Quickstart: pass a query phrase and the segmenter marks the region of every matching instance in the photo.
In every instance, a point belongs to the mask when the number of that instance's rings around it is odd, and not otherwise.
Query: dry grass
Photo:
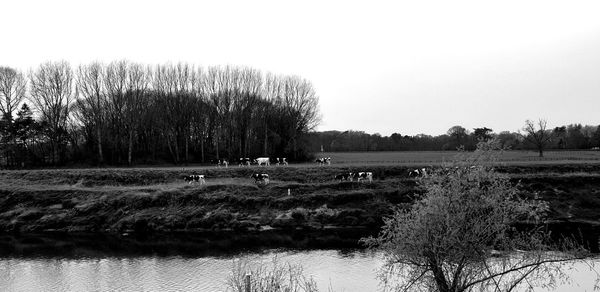
[[[4,230],[38,231],[42,230],[131,232],[188,230],[283,228],[320,228],[327,226],[377,228],[381,223],[382,217],[389,213],[394,203],[408,208],[419,188],[414,179],[406,177],[410,166],[400,164],[388,165],[382,163],[370,165],[356,163],[325,166],[306,165],[295,167],[209,168],[193,169],[169,168],[25,170],[0,172],[0,232]],[[592,220],[600,219],[597,210],[600,185],[600,164],[575,164],[549,165],[540,164],[524,166],[508,165],[498,169],[509,174],[515,181],[522,180],[525,193],[538,194],[551,202],[554,218],[578,216]],[[336,174],[350,171],[371,171],[374,175],[374,183],[341,182],[332,180]],[[249,175],[258,171],[270,174],[271,182],[268,186],[257,186]],[[206,174],[206,185],[188,184],[181,177],[193,173]]]
[[[390,152],[326,152],[317,154],[318,157],[332,157],[332,163],[339,164],[349,164],[364,163],[373,164],[382,163],[391,164],[395,163],[410,164],[422,164],[426,163],[435,164],[451,160],[457,155],[457,151],[394,151]],[[522,164],[536,164],[543,163],[547,164],[578,163],[600,163],[600,151],[546,151],[543,158],[538,157],[538,153],[534,151],[505,151],[500,160],[511,164],[515,163]]]

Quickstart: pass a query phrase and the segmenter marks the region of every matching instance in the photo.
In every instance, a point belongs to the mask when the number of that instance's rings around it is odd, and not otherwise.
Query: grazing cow
[[[373,178],[373,176],[372,172],[356,172],[358,173],[354,173],[354,178],[356,178],[359,183],[362,180],[369,180],[369,182],[372,182]]]
[[[254,178],[256,184],[261,184],[265,185],[269,184],[269,175],[267,174],[262,174],[256,173],[252,175],[251,178]]]
[[[210,161],[212,162],[211,163],[217,167],[222,167],[220,166],[228,167],[229,164],[228,159],[214,159]]]
[[[414,177],[427,176],[427,170],[426,168],[423,168],[419,169],[413,169],[409,171],[409,177]]]
[[[259,165],[265,164],[265,166],[269,166],[270,164],[270,159],[267,157],[259,157],[254,160],[255,163]]]
[[[339,174],[334,177],[335,180],[346,181],[348,180],[352,181],[352,175],[354,175],[350,172],[346,172],[348,173],[343,173]]]
[[[288,165],[287,158],[282,158],[282,164],[287,166]]]
[[[203,184],[205,184],[205,176],[203,175],[189,175],[184,177],[184,181],[187,181],[189,185],[196,182],[202,185]]]
[[[420,176],[420,170],[418,169],[410,169],[408,173],[408,176],[411,177],[416,177]]]
[[[324,165],[325,161],[324,158],[319,158],[314,161],[320,165]]]
[[[251,161],[250,158],[239,158],[239,162],[238,166],[241,166],[239,167],[246,165],[246,166],[250,166]]]
[[[280,158],[276,158],[276,165],[279,166],[280,164]]]
[[[223,159],[220,161],[220,165],[225,167],[227,168],[229,164],[228,159]]]

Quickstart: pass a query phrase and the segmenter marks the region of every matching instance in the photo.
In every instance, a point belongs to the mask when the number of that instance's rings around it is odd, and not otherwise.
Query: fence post
[[[250,283],[251,277],[251,273],[247,273],[245,276],[245,292],[251,292],[251,281]]]

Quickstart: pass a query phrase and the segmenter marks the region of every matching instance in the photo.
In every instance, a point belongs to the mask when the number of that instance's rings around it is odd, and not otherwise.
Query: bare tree
[[[589,264],[590,253],[572,239],[552,239],[549,232],[541,224],[549,207],[547,203],[539,200],[528,200],[506,174],[496,172],[493,166],[500,152],[496,141],[480,142],[476,151],[460,160],[445,164],[442,168],[434,169],[419,181],[425,193],[408,209],[397,209],[393,215],[387,218],[378,237],[363,240],[371,246],[379,248],[384,252],[385,262],[381,277],[393,291],[439,291],[444,292],[533,290],[534,286],[551,286],[564,276],[560,269],[561,263],[572,261],[583,261]],[[519,222],[532,222],[518,229],[513,226]]]
[[[0,118],[5,118],[11,122],[13,118],[13,114],[18,108],[25,97],[27,82],[22,73],[14,69],[7,67],[0,67],[0,113],[3,115]]]
[[[0,67],[0,139],[7,143],[5,149],[5,158],[8,166],[10,163],[11,157],[14,158],[14,148],[17,138],[14,132],[13,123],[13,114],[18,108],[25,97],[27,83],[25,78],[22,73],[14,69],[7,67]]]
[[[547,121],[544,119],[539,119],[537,123],[537,129],[534,122],[530,120],[526,120],[523,130],[528,134],[525,136],[525,140],[531,143],[535,146],[539,153],[539,157],[543,157],[543,153],[548,143],[552,140],[553,136],[552,137],[552,132],[546,129],[547,125]]]
[[[129,63],[124,60],[120,61],[116,61],[109,64],[104,72],[104,80],[106,87],[108,99],[108,104],[107,108],[108,117],[112,134],[112,140],[119,162],[121,162],[123,151],[123,146],[127,132],[126,120],[126,105],[127,107],[126,93],[129,88],[127,75]]]
[[[127,75],[127,86],[128,86],[125,98],[124,122],[127,129],[128,146],[127,157],[127,162],[131,167],[132,163],[133,143],[135,131],[136,131],[141,120],[143,110],[145,105],[147,104],[144,99],[150,80],[150,73],[149,69],[140,64],[133,63],[128,66]]]
[[[105,85],[103,80],[104,72],[104,65],[96,62],[89,65],[79,66],[77,73],[77,92],[79,97],[76,103],[80,120],[87,120],[95,130],[98,150],[98,161],[101,165],[104,160],[103,150],[102,146],[103,140],[103,132],[105,117],[105,107],[107,106]]]
[[[59,148],[65,137],[67,123],[74,97],[73,90],[73,74],[69,63],[65,61],[58,62],[49,62],[42,64],[34,71],[30,72],[30,80],[31,92],[30,97],[31,101],[42,116],[43,121],[47,123],[48,130],[48,134],[52,150],[52,162],[56,164],[56,159],[58,155]]]
[[[281,124],[286,126],[281,133],[285,136],[284,142],[287,144],[287,148],[291,147],[292,155],[296,158],[298,146],[297,145],[299,139],[302,134],[314,129],[320,121],[318,102],[318,97],[312,85],[308,80],[295,76],[287,77],[282,80],[283,84],[281,87],[284,93],[275,101],[279,106],[279,111],[281,120]]]

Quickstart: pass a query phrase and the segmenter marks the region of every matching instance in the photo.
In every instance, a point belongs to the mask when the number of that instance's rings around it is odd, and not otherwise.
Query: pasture
[[[180,231],[189,232],[220,230],[258,230],[276,228],[284,229],[361,228],[376,230],[382,223],[382,218],[390,214],[393,206],[408,208],[421,190],[416,179],[408,177],[409,169],[419,165],[435,165],[457,152],[375,152],[371,153],[330,153],[332,165],[319,166],[315,163],[291,164],[287,166],[216,167],[208,166],[71,169],[8,170],[0,171],[0,232],[40,232],[45,231],[135,233]],[[531,197],[536,194],[550,203],[549,217],[553,220],[572,219],[600,222],[600,216],[597,211],[600,206],[600,165],[597,152],[549,152],[545,160],[525,160],[536,153],[514,152],[503,159],[515,159],[496,169],[510,175],[513,180],[521,182],[524,194]],[[373,172],[373,182],[340,181],[333,178],[342,172]],[[255,173],[267,173],[271,180],[269,185],[256,185],[250,175]],[[190,184],[182,178],[192,174],[200,174],[206,176],[206,184]]]
[[[320,152],[315,154],[316,157],[331,157],[333,164],[403,164],[410,165],[437,164],[454,159],[460,153],[456,151],[393,151],[389,152]],[[538,157],[537,151],[512,150],[510,151],[504,151],[500,157],[500,161],[510,164],[535,164],[596,163],[600,163],[600,151],[589,150],[579,151],[544,151],[544,157]]]

